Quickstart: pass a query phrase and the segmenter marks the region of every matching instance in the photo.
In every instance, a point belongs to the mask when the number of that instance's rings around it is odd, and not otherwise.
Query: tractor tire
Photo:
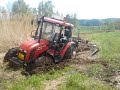
[[[63,59],[70,59],[74,56],[75,48],[76,50],[76,45],[71,45],[67,50]]]
[[[11,59],[13,57],[15,57],[18,49],[18,47],[13,48],[9,49],[7,53],[6,53],[4,57],[4,61],[2,62],[8,62],[10,58]]]
[[[44,56],[39,57],[38,59],[31,63],[27,64],[26,68],[25,66],[25,70],[28,74],[29,72],[29,75],[36,74],[36,73],[45,72],[51,70],[55,65],[53,61],[50,57]]]
[[[43,66],[44,67],[48,66],[53,65],[53,61],[51,57],[43,56],[42,56],[38,58],[39,59],[35,61],[37,62],[35,62],[37,66],[41,66],[42,67]]]
[[[14,70],[18,70],[23,66],[20,66],[10,61],[9,61],[7,65],[8,67],[9,68],[10,68]]]

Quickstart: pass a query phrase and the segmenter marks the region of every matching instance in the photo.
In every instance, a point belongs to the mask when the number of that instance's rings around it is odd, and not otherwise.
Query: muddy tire
[[[14,70],[18,70],[23,66],[20,66],[10,61],[9,62],[7,65],[9,69],[10,68]]]
[[[4,62],[6,62],[13,57],[15,57],[18,49],[18,47],[13,48],[9,49],[7,53],[5,54],[4,58]]]
[[[37,66],[44,66],[42,67],[53,65],[53,60],[50,58],[52,57],[42,56],[38,58],[39,59],[35,61],[37,62],[35,62]]]
[[[73,52],[75,51],[76,47],[75,45],[71,45],[67,50],[63,59],[69,59],[73,57]]]
[[[51,70],[51,67],[52,69],[55,65],[53,61],[50,57],[44,56],[39,57],[35,62],[34,62],[27,64],[26,68],[25,66],[25,71],[29,73],[30,75],[39,73],[44,72]]]

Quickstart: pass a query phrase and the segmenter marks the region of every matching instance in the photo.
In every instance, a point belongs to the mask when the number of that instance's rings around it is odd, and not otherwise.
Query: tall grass
[[[33,28],[34,27],[30,24],[32,23],[30,22],[32,17],[30,16],[24,16],[20,18],[8,19],[10,20],[4,20],[0,21],[0,52],[6,51],[8,49],[19,45],[23,40],[27,39],[27,36],[28,38],[31,31]]]

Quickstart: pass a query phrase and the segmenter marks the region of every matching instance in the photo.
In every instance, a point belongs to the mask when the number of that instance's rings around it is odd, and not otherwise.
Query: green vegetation
[[[105,32],[101,33],[85,34],[84,36],[91,41],[95,43],[97,43],[97,44],[100,49],[100,53],[99,51],[100,57],[99,61],[100,60],[101,62],[102,60],[104,65],[104,66],[100,64],[95,64],[86,66],[87,68],[87,70],[83,72],[87,75],[91,77],[91,76],[100,78],[100,79],[104,80],[106,78],[110,78],[107,76],[111,76],[114,72],[116,72],[120,70],[120,51],[119,47],[120,48],[119,44],[120,42],[120,32]],[[104,62],[107,62],[107,64],[105,63]]]
[[[31,78],[22,79],[18,81],[10,86],[10,90],[19,90],[32,89],[32,88],[35,89],[39,90],[40,87],[42,90],[43,86],[43,82],[45,79],[44,75],[40,75],[40,76],[35,75],[33,76],[29,77]]]
[[[97,42],[100,42],[100,45],[99,46],[101,50],[100,49],[101,58],[103,61],[107,61],[109,63],[109,67],[106,69],[106,73],[113,74],[111,73],[119,70],[120,70],[120,59],[119,61],[120,57],[120,32],[110,32],[108,33],[103,33],[94,35],[96,34],[94,34],[91,39]]]
[[[57,78],[63,75],[64,75],[64,73],[68,72],[72,69],[68,67],[63,68],[65,69],[57,70],[52,70],[47,73],[40,74],[31,76],[31,77],[22,78],[18,80],[14,81],[16,82],[4,81],[4,88],[11,90],[30,90],[28,89],[32,90],[34,89],[35,90],[43,90],[44,88],[44,82],[48,80],[52,80]]]
[[[88,39],[94,41],[92,42],[97,42],[100,48],[100,52],[101,58],[108,60],[113,59],[118,59],[120,57],[119,52],[120,54],[120,48],[119,50],[120,46],[120,32],[105,32],[103,33],[99,33],[91,34],[87,35]]]
[[[104,69],[102,65],[100,64],[90,64],[92,65],[87,65],[86,68],[88,69],[83,72],[90,77],[96,77],[100,78],[104,71]]]
[[[59,90],[114,90],[114,89],[107,85],[103,84],[103,82],[101,82],[96,79],[97,80],[87,77],[86,75],[78,73],[74,73],[76,74],[72,74],[71,76],[67,78],[67,82],[63,84],[63,85],[59,87]]]

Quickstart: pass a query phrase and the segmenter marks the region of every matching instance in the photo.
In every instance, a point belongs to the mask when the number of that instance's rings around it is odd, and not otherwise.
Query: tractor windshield
[[[55,33],[59,33],[60,32],[60,28],[59,25],[54,24],[46,22],[44,22],[43,25],[42,29],[42,33],[41,38],[44,39],[51,41],[52,41],[55,35]]]

